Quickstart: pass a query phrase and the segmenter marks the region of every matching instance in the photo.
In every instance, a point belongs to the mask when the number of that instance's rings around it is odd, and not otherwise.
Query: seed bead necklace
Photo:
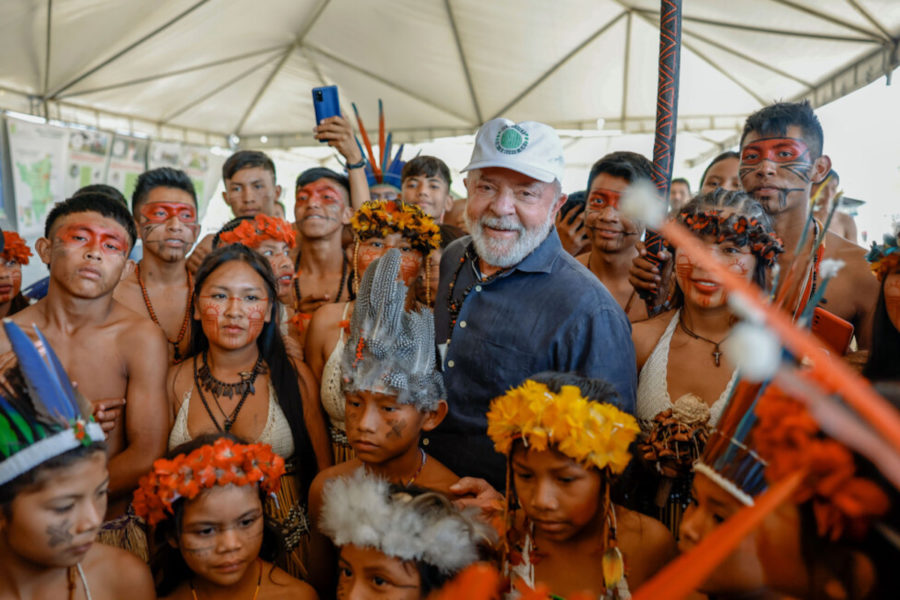
[[[470,243],[461,257],[448,286],[448,294],[447,305],[450,318],[450,329],[448,340],[454,329],[460,312],[465,300],[475,285],[478,284],[482,285],[490,283],[502,274],[507,270],[500,270],[493,274],[487,277],[483,277],[476,265],[477,265],[478,257]],[[473,282],[464,290],[458,299],[454,299],[454,291],[460,274],[466,259],[470,260],[475,277]]]
[[[717,342],[697,334],[687,327],[683,319],[683,313],[679,315],[679,324],[684,332],[693,338],[712,344],[715,347],[711,354],[713,356],[716,367],[720,367],[720,360],[721,356],[720,345],[722,343],[730,336],[730,332],[721,340]]]
[[[175,340],[171,340],[166,336],[167,342],[173,346],[174,350],[173,362],[176,364],[182,361],[184,357],[181,354],[180,345],[184,338],[188,329],[190,322],[191,308],[193,301],[193,293],[192,276],[185,266],[187,278],[188,295],[182,324],[178,334]],[[142,293],[144,303],[152,320],[157,326],[162,327],[154,310],[147,290],[141,275],[141,265],[139,262],[135,268],[137,277]]]
[[[301,253],[298,251],[297,257],[294,264],[295,270],[295,276],[293,280],[293,285],[296,298],[295,297],[297,311],[300,312],[299,307],[301,296],[299,282]],[[342,261],[342,266],[341,277],[337,293],[333,302],[339,302],[346,282],[348,261],[344,254]]]
[[[218,431],[226,433],[230,431],[238,416],[240,411],[250,394],[255,392],[254,385],[258,375],[264,371],[262,354],[258,356],[251,372],[243,371],[239,372],[242,381],[235,383],[226,383],[214,378],[208,368],[206,351],[203,355],[204,366],[198,370],[196,354],[193,363],[193,369],[194,379],[197,391],[203,405]],[[231,399],[235,392],[240,392],[241,396],[237,405],[230,415],[226,415],[218,401],[218,396],[223,395]],[[213,394],[213,398],[219,410],[225,418],[220,426],[203,392],[204,388]]]

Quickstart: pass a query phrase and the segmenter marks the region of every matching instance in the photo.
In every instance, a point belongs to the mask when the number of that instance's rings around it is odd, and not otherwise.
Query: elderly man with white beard
[[[617,390],[622,409],[633,412],[636,381],[635,358],[628,319],[608,290],[564,249],[553,226],[555,215],[567,198],[561,191],[564,163],[562,143],[553,128],[539,122],[516,122],[498,118],[484,124],[479,130],[465,182],[469,194],[465,214],[470,235],[457,240],[444,251],[440,267],[440,282],[435,304],[435,332],[449,404],[449,414],[442,424],[425,439],[429,453],[460,475],[487,479],[497,489],[505,489],[505,458],[495,453],[486,431],[486,415],[491,400],[541,371],[572,372],[609,381]]]

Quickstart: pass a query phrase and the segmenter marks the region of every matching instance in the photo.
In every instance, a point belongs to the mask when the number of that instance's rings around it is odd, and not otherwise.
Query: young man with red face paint
[[[268,216],[276,216],[276,203],[282,192],[281,186],[276,184],[276,175],[274,162],[261,151],[241,150],[230,156],[222,166],[222,175],[225,188],[222,194],[223,199],[232,211],[235,217],[252,216],[261,213]],[[212,250],[214,233],[205,236],[193,250],[187,260],[187,267],[192,274],[196,272],[206,255]]]
[[[35,245],[36,252],[51,271],[47,297],[10,318],[28,332],[36,325],[51,344],[71,379],[78,384],[79,391],[94,404],[110,398],[126,398],[126,405],[107,441],[110,473],[108,518],[116,521],[105,525],[100,540],[117,539],[121,545],[138,553],[146,553],[146,543],[125,511],[138,480],[164,451],[169,422],[164,385],[167,367],[165,338],[159,327],[114,299],[114,288],[131,269],[127,257],[136,237],[134,221],[124,206],[105,194],[82,194],[57,204],[47,217],[44,236]],[[10,350],[9,340],[4,335],[0,337],[0,354]]]
[[[168,341],[169,363],[177,363],[185,357],[189,344],[189,333],[192,279],[186,267],[186,255],[196,240],[200,227],[197,218],[197,203],[193,184],[187,174],[180,170],[164,167],[142,173],[138,179],[132,198],[132,211],[144,249],[142,259],[116,288],[114,298],[137,313],[148,316],[163,330]]]
[[[652,165],[648,159],[637,153],[622,151],[608,154],[594,164],[589,174],[584,219],[590,242],[589,251],[577,257],[578,261],[589,269],[610,292],[632,322],[647,319],[646,305],[638,298],[635,290],[628,280],[628,271],[637,252],[635,246],[643,231],[643,226],[621,214],[618,208],[621,195],[629,185],[637,181],[652,181]]]
[[[824,225],[820,223],[809,223],[810,199],[812,186],[824,181],[831,168],[830,158],[823,154],[823,134],[821,126],[810,105],[805,101],[801,103],[777,103],[764,108],[748,117],[742,134],[739,172],[742,188],[759,202],[774,220],[775,231],[784,242],[785,252],[777,261],[783,278],[796,258],[810,256],[816,238]],[[818,282],[818,265],[825,259],[842,260],[846,264],[828,285],[821,307],[854,325],[859,349],[867,349],[870,343],[872,322],[878,290],[877,282],[868,274],[863,249],[829,230],[825,235],[823,248],[809,268],[803,273],[787,297],[783,307],[794,315],[812,294]],[[642,255],[634,260],[630,281],[637,287],[655,293],[658,285],[669,286],[660,275],[662,267],[656,268]],[[797,243],[807,233],[804,247],[796,254]],[[662,260],[670,260],[670,253],[663,253]]]

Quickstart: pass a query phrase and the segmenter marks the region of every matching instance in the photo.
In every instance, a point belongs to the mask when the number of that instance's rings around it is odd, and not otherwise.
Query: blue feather
[[[4,319],[4,327],[8,338],[17,357],[20,369],[28,387],[36,412],[46,414],[49,418],[63,422],[67,422],[80,416],[77,405],[72,402],[66,393],[55,371],[41,355],[34,343],[19,326],[8,319]],[[47,345],[48,354],[53,350]]]
[[[76,410],[76,418],[79,411],[79,404],[76,397],[74,388],[68,375],[55,352],[50,344],[36,326],[32,326],[38,338],[46,349],[46,353],[50,366],[55,372],[63,392],[68,398],[70,402]]]

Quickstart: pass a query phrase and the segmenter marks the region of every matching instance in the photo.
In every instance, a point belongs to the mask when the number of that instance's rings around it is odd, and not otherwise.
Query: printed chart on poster
[[[129,201],[134,190],[138,176],[146,170],[149,145],[150,140],[116,134],[113,139],[111,146],[106,178],[106,183],[121,191]]]
[[[68,139],[68,130],[51,126],[8,118],[7,123],[16,211],[17,227],[19,233],[27,237],[38,235],[42,232],[46,215],[56,200],[64,197],[66,160]]]
[[[107,162],[112,134],[104,131],[73,129],[69,131],[65,192],[66,199],[75,193],[78,189],[88,185],[106,183]]]

